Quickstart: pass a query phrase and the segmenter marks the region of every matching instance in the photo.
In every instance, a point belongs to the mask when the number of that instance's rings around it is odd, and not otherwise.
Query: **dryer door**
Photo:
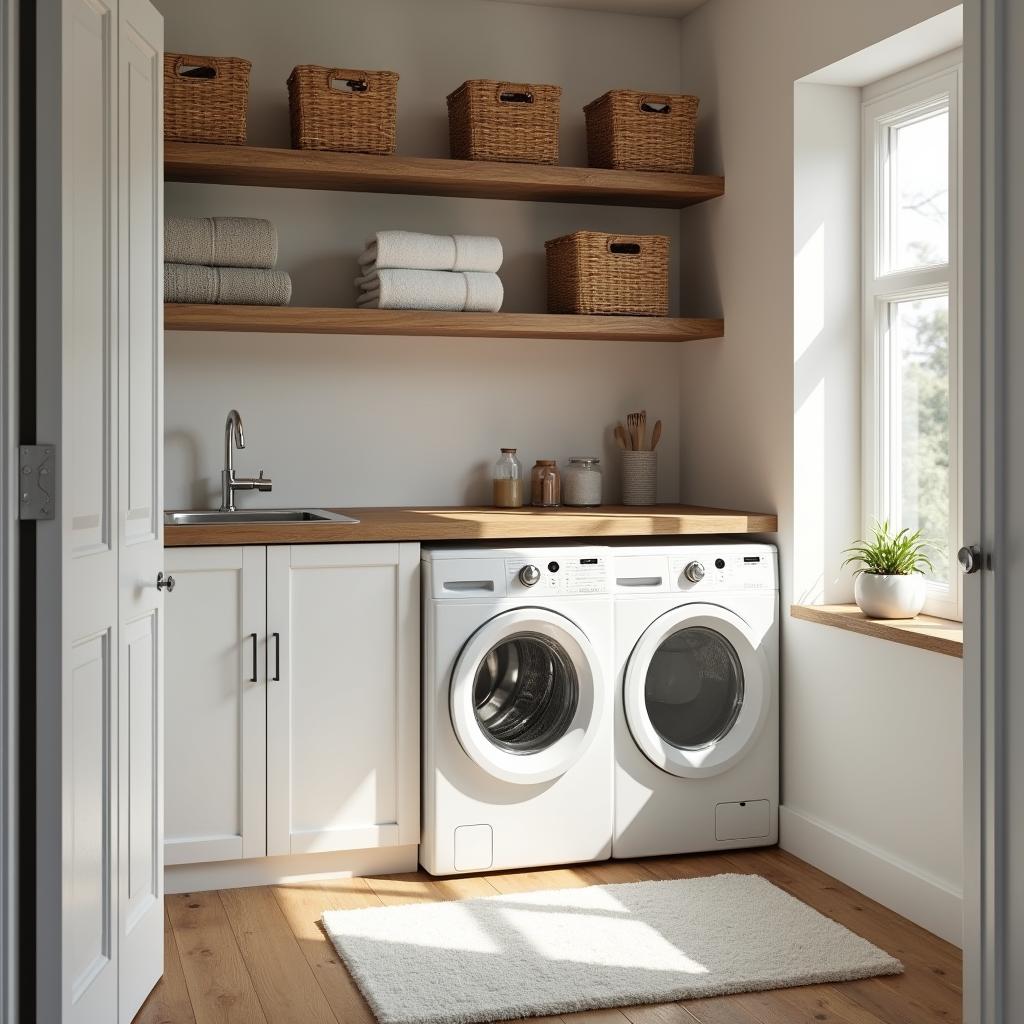
[[[565,773],[591,745],[604,711],[606,684],[595,650],[582,631],[570,619],[545,609],[521,608],[497,615],[474,633],[461,650],[452,675],[450,690],[450,715],[458,738],[467,755],[490,775],[507,782],[529,784],[548,782]]]
[[[683,605],[660,616],[645,630],[631,653],[625,672],[623,698],[627,724],[636,744],[653,764],[680,777],[697,778],[717,774],[734,765],[757,739],[767,717],[771,699],[771,675],[758,638],[743,619],[724,607],[701,603]]]

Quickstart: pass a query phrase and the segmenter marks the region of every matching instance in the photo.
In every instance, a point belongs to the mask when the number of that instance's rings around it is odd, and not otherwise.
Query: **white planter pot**
[[[870,618],[891,619],[913,618],[922,610],[927,594],[927,584],[924,576],[917,573],[909,575],[885,575],[866,573],[857,574],[855,581],[855,600],[862,612]]]

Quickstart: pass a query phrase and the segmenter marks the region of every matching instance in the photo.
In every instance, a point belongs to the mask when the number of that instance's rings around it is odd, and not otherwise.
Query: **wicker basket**
[[[297,149],[363,153],[389,155],[395,149],[398,74],[390,71],[359,71],[300,64],[294,68],[288,80],[292,146]]]
[[[694,162],[694,140],[699,98],[686,95],[654,95],[628,90],[612,90],[584,107],[587,135],[588,163],[593,167],[687,173],[692,173]]]
[[[164,56],[164,132],[166,140],[243,145],[246,139],[250,61],[238,58],[197,56],[167,52]]]
[[[464,83],[447,97],[451,158],[457,159],[482,160],[545,164],[557,164],[559,154],[560,86],[519,84],[486,80],[472,80]]]
[[[661,235],[617,235],[588,231],[579,231],[546,242],[548,285],[548,310],[553,313],[604,314],[666,316],[668,312],[668,268],[669,238]]]

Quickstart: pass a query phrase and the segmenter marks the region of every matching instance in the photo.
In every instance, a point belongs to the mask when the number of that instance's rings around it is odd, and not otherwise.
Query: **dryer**
[[[548,546],[522,549],[423,548],[423,809],[420,861],[434,875],[596,860],[610,857],[612,827],[613,713],[611,560],[607,548]]]
[[[719,543],[614,548],[616,697],[615,704],[615,819],[612,856],[626,858],[775,844],[778,837],[779,752],[779,679],[777,554],[771,545]]]

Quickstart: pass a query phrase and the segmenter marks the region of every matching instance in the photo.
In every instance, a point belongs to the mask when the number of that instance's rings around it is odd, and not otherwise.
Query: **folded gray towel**
[[[164,262],[179,264],[269,269],[275,265],[278,251],[277,231],[269,220],[237,217],[217,217],[209,218],[166,216],[164,226]]]
[[[292,286],[289,274],[280,271],[256,269],[211,267],[166,263],[164,269],[164,298],[167,303],[203,303],[283,306],[290,302]]]

